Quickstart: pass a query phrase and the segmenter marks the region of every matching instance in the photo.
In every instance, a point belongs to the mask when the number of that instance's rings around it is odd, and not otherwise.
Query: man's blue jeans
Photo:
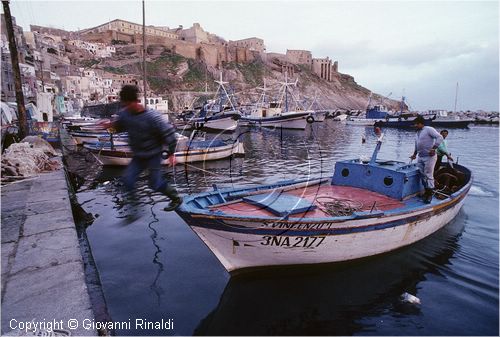
[[[161,163],[162,159],[161,154],[146,158],[134,157],[131,162],[127,167],[123,179],[125,187],[128,192],[133,192],[137,180],[142,171],[149,169],[149,186],[154,190],[162,193],[166,195],[171,199],[174,198],[178,198],[178,194],[174,187],[169,185],[167,180],[162,177]]]

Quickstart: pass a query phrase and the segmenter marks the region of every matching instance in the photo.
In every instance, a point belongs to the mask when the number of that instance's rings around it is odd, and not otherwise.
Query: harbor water
[[[131,322],[130,326],[115,330],[118,335],[439,335],[499,335],[499,127],[472,125],[467,129],[451,129],[447,141],[452,156],[474,173],[474,183],[458,216],[444,228],[416,244],[383,255],[350,262],[276,271],[270,270],[231,277],[205,245],[176,213],[162,211],[168,201],[147,188],[147,177],[143,176],[139,184],[140,205],[130,206],[124,200],[119,180],[124,168],[101,168],[83,148],[71,155],[72,169],[81,178],[77,193],[78,202],[93,219],[85,229],[99,273],[109,313],[114,322]],[[329,177],[337,160],[371,156],[376,140],[372,127],[351,126],[329,120],[309,126],[305,131],[281,130],[238,130],[246,152],[245,157],[164,169],[182,194],[195,193],[212,189],[214,184],[220,187],[263,184],[289,179]],[[386,129],[379,159],[393,159],[408,162],[414,146],[414,130]],[[147,329],[136,325],[136,319],[153,322],[173,320],[173,329]],[[413,304],[402,301],[400,296],[406,292],[420,298],[421,304]],[[211,137],[231,138],[230,133]],[[125,216],[132,212],[137,216],[131,220]],[[363,134],[367,143],[361,142]]]

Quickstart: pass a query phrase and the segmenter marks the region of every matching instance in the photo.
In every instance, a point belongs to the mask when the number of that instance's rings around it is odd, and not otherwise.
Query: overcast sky
[[[411,108],[421,110],[442,108],[453,110],[454,106],[456,83],[459,83],[457,110],[499,110],[499,1],[474,2],[456,1],[445,2],[403,1],[235,1],[158,1],[146,0],[146,24],[174,27],[182,25],[186,28],[197,22],[206,30],[229,40],[257,37],[264,39],[267,51],[285,53],[287,49],[304,49],[312,51],[314,57],[328,57],[339,62],[339,71],[353,76],[358,83],[375,92],[395,98],[406,96]],[[142,6],[140,1],[28,1],[16,0],[11,2],[11,11],[20,26],[29,31],[29,24],[34,24],[74,30],[92,27],[117,18],[142,23]]]

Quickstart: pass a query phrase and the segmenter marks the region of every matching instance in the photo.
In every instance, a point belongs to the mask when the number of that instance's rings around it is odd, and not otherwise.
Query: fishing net
[[[13,176],[19,176],[26,177],[35,175],[39,172],[57,170],[61,165],[56,161],[52,161],[50,158],[56,154],[52,147],[46,141],[40,140],[44,142],[35,141],[32,143],[25,142],[15,143],[10,146],[6,150],[2,156],[2,178]]]

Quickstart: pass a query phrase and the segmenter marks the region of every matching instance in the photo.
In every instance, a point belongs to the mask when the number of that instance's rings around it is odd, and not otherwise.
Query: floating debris
[[[416,304],[420,305],[421,303],[420,299],[417,297],[406,292],[400,296],[400,300],[403,302],[412,304]]]

